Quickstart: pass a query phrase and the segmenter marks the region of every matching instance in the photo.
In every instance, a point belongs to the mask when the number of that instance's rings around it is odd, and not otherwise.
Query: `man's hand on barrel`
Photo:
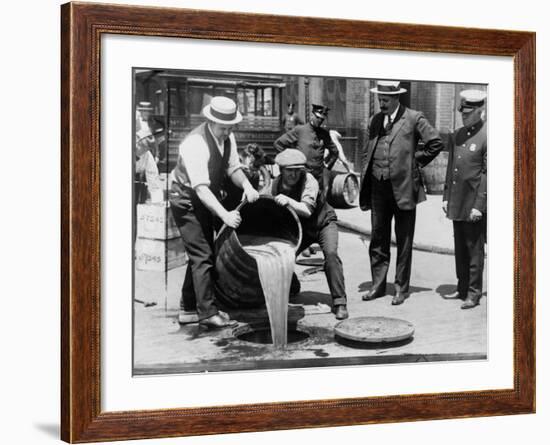
[[[239,211],[235,210],[234,210],[226,213],[226,214],[223,218],[223,220],[224,224],[234,229],[238,228],[241,222],[241,216]]]
[[[276,203],[281,206],[288,206],[290,202],[289,199],[286,195],[283,194],[279,194],[274,197]]]
[[[258,191],[251,186],[249,185],[244,188],[244,194],[247,201],[247,202],[252,203],[258,200],[259,199],[259,195]]]

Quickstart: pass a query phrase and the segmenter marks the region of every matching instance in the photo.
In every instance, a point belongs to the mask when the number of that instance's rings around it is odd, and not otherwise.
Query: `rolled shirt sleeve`
[[[209,155],[209,150],[205,140],[198,134],[191,134],[180,144],[179,151],[179,155],[185,168],[185,169],[190,185],[193,189],[200,185],[210,186],[210,181],[208,169]]]
[[[302,193],[301,198],[301,202],[305,204],[312,213],[315,209],[316,206],[317,196],[319,192],[319,186],[317,181],[311,173],[306,173],[306,179],[304,187]]]
[[[226,172],[229,177],[236,171],[243,168],[243,166],[240,161],[238,154],[236,141],[235,137],[232,132],[229,137],[230,143],[230,153],[228,161],[228,166]]]

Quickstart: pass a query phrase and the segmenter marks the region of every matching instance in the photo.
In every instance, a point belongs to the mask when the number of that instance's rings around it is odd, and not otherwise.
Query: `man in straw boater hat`
[[[235,125],[242,120],[242,116],[233,100],[226,97],[212,97],[210,104],[203,108],[203,114],[208,120],[192,130],[180,144],[177,165],[171,173],[172,186],[169,193],[171,208],[189,259],[181,294],[179,321],[183,323],[195,320],[198,314],[199,324],[209,328],[221,328],[237,324],[226,313],[218,310],[215,303],[214,278],[214,230],[221,222],[232,228],[237,228],[242,220],[239,211],[227,211],[220,202],[222,184],[226,176],[230,177],[234,184],[243,189],[246,200],[253,203],[260,195],[251,185],[241,169],[235,137],[232,131]]]
[[[486,92],[479,90],[465,90],[460,93],[461,100],[458,109],[461,113],[463,126],[454,133],[453,142],[449,148],[449,154],[442,206],[448,218],[453,221],[455,260],[458,283],[456,293],[442,296],[447,299],[464,299],[461,309],[469,309],[478,305],[482,295],[484,260],[484,249],[486,238],[487,184],[487,141],[486,126],[482,119],[485,104]]]
[[[395,231],[397,246],[397,255],[395,285],[396,292],[392,300],[392,305],[401,305],[409,295],[413,240],[417,204],[426,200],[420,169],[434,159],[443,148],[443,143],[438,133],[430,124],[421,112],[410,109],[400,103],[400,94],[407,92],[398,81],[378,81],[376,87],[370,90],[379,97],[380,112],[372,117],[368,125],[367,142],[363,155],[363,167],[360,190],[360,206],[363,211],[371,210],[372,235],[369,250],[372,278],[372,285],[367,294],[361,298],[367,302],[386,295],[386,283],[390,260],[391,220],[395,218]],[[419,140],[424,141],[424,147],[418,148]]]
[[[333,302],[333,312],[339,320],[348,318],[347,303],[345,288],[342,262],[338,254],[338,230],[336,224],[336,215],[333,209],[323,200],[318,200],[319,188],[318,183],[312,175],[306,171],[306,156],[300,151],[296,149],[286,149],[276,156],[275,161],[281,170],[281,174],[273,181],[271,193],[278,205],[291,207],[299,217],[303,231],[302,241],[297,253],[305,249],[315,242],[320,245],[324,255],[325,263],[324,269]],[[293,275],[293,281],[297,281],[297,277]],[[300,284],[295,282],[293,288]]]

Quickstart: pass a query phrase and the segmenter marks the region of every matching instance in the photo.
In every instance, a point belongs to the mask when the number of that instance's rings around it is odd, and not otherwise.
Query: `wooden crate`
[[[182,242],[180,238],[175,238],[167,240],[163,240],[142,238],[137,238],[135,245],[135,266],[138,270],[157,271],[164,271],[173,269],[185,265],[188,259]]]
[[[174,239],[180,236],[178,229],[176,225],[170,209],[164,201],[157,203],[152,203],[138,204],[137,209],[137,237],[144,238],[162,240]]]

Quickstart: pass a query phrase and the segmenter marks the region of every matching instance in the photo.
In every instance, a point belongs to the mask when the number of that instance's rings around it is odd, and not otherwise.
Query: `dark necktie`
[[[391,119],[391,116],[388,115],[388,121],[384,128],[384,129],[387,134],[391,132],[393,125],[393,123]]]

